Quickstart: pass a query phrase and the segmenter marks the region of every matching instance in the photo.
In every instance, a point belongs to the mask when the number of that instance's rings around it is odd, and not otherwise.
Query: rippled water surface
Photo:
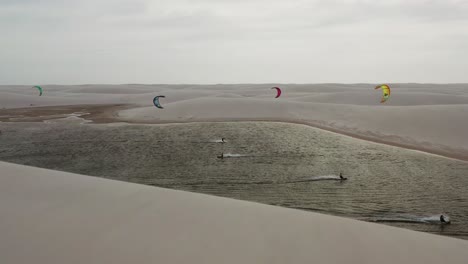
[[[65,122],[29,123],[0,123],[0,160],[157,186],[210,194],[348,217],[387,224],[411,229],[468,239],[468,163],[399,148],[371,143],[301,125],[263,122],[205,123],[163,125],[131,125],[119,124],[105,125],[81,124],[71,119]],[[441,226],[437,220],[440,213],[449,214],[452,225]],[[344,181],[337,180],[337,176],[341,171],[348,180]],[[226,138],[227,143],[219,143],[222,137]],[[224,159],[218,158],[224,152]]]

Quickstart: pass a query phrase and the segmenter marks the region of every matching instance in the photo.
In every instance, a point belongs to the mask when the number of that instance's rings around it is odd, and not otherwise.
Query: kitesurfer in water
[[[443,223],[447,223],[447,224],[451,222],[445,220],[444,215],[440,215],[440,222]]]
[[[226,143],[225,138],[222,138],[221,141],[221,143]]]
[[[340,180],[347,180],[347,178],[342,176],[342,175],[341,171],[339,176],[340,178]]]
[[[217,158],[224,159],[224,153],[222,153],[222,154],[217,156]]]

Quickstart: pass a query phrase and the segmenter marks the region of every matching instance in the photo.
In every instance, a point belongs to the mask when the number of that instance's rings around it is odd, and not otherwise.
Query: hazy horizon
[[[241,83],[243,82],[237,83],[112,83],[71,83],[67,84],[61,83],[45,83],[37,84],[39,83],[23,84],[0,84],[0,86],[32,86],[36,85],[49,86],[90,86],[94,85],[98,86],[103,85],[110,85],[114,86],[125,85],[167,85],[171,86],[186,85],[209,86],[224,85],[329,85],[333,84],[342,85],[370,85],[381,84],[404,85],[464,85],[468,85],[468,82],[437,83],[435,82],[400,82],[396,83],[388,82],[362,82],[348,83],[332,82],[310,83],[295,83],[291,82],[287,83],[277,83],[273,82],[257,83]]]
[[[2,37],[0,84],[10,85],[23,84],[128,84],[132,83],[191,84],[329,83],[433,83],[437,84],[468,83],[466,72],[468,62],[468,1],[458,0],[392,0],[384,1],[348,0],[302,0],[293,2],[286,0],[253,0],[249,1],[209,0],[190,1],[186,0],[138,0],[64,1],[0,0],[0,26]]]

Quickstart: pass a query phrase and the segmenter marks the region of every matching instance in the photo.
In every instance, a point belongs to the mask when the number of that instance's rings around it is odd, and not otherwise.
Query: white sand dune
[[[118,113],[120,121],[152,123],[168,122],[222,121],[245,120],[272,120],[304,123],[381,142],[403,146],[468,160],[468,141],[464,139],[468,133],[468,84],[437,85],[433,84],[392,84],[392,96],[384,105],[380,103],[381,92],[377,90],[370,84],[245,84],[213,85],[153,85],[129,84],[127,85],[78,85],[72,86],[44,85],[44,96],[38,97],[36,91],[29,86],[0,86],[0,109],[36,106],[90,104],[126,104],[135,105],[134,109],[126,109]],[[166,95],[161,100],[165,110],[156,109],[152,105],[152,100],[155,95]],[[276,92],[271,90],[271,86],[280,86],[283,90],[282,97],[275,99]]]
[[[205,195],[158,188],[0,162],[0,263],[5,264],[28,263],[46,264],[63,263],[234,263],[344,263],[353,264],[378,263],[465,264],[468,257],[468,241],[320,214]]]
[[[338,104],[361,105],[371,105],[376,106],[380,105],[379,94],[374,93],[370,93],[367,91],[362,91],[360,92],[352,92],[330,93],[323,93],[299,97],[294,99],[294,101],[307,102]],[[452,95],[433,93],[426,93],[421,97],[421,93],[411,92],[406,92],[403,94],[396,94],[392,96],[392,106],[405,106],[428,105],[438,105],[461,104],[468,104],[468,96]]]

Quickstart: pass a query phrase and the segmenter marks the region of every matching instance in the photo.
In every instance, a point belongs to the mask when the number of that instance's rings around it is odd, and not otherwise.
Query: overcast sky
[[[0,0],[0,84],[75,84],[98,83],[312,83],[335,82],[349,83],[364,82],[432,82],[443,83],[468,82],[468,0],[230,0]]]

